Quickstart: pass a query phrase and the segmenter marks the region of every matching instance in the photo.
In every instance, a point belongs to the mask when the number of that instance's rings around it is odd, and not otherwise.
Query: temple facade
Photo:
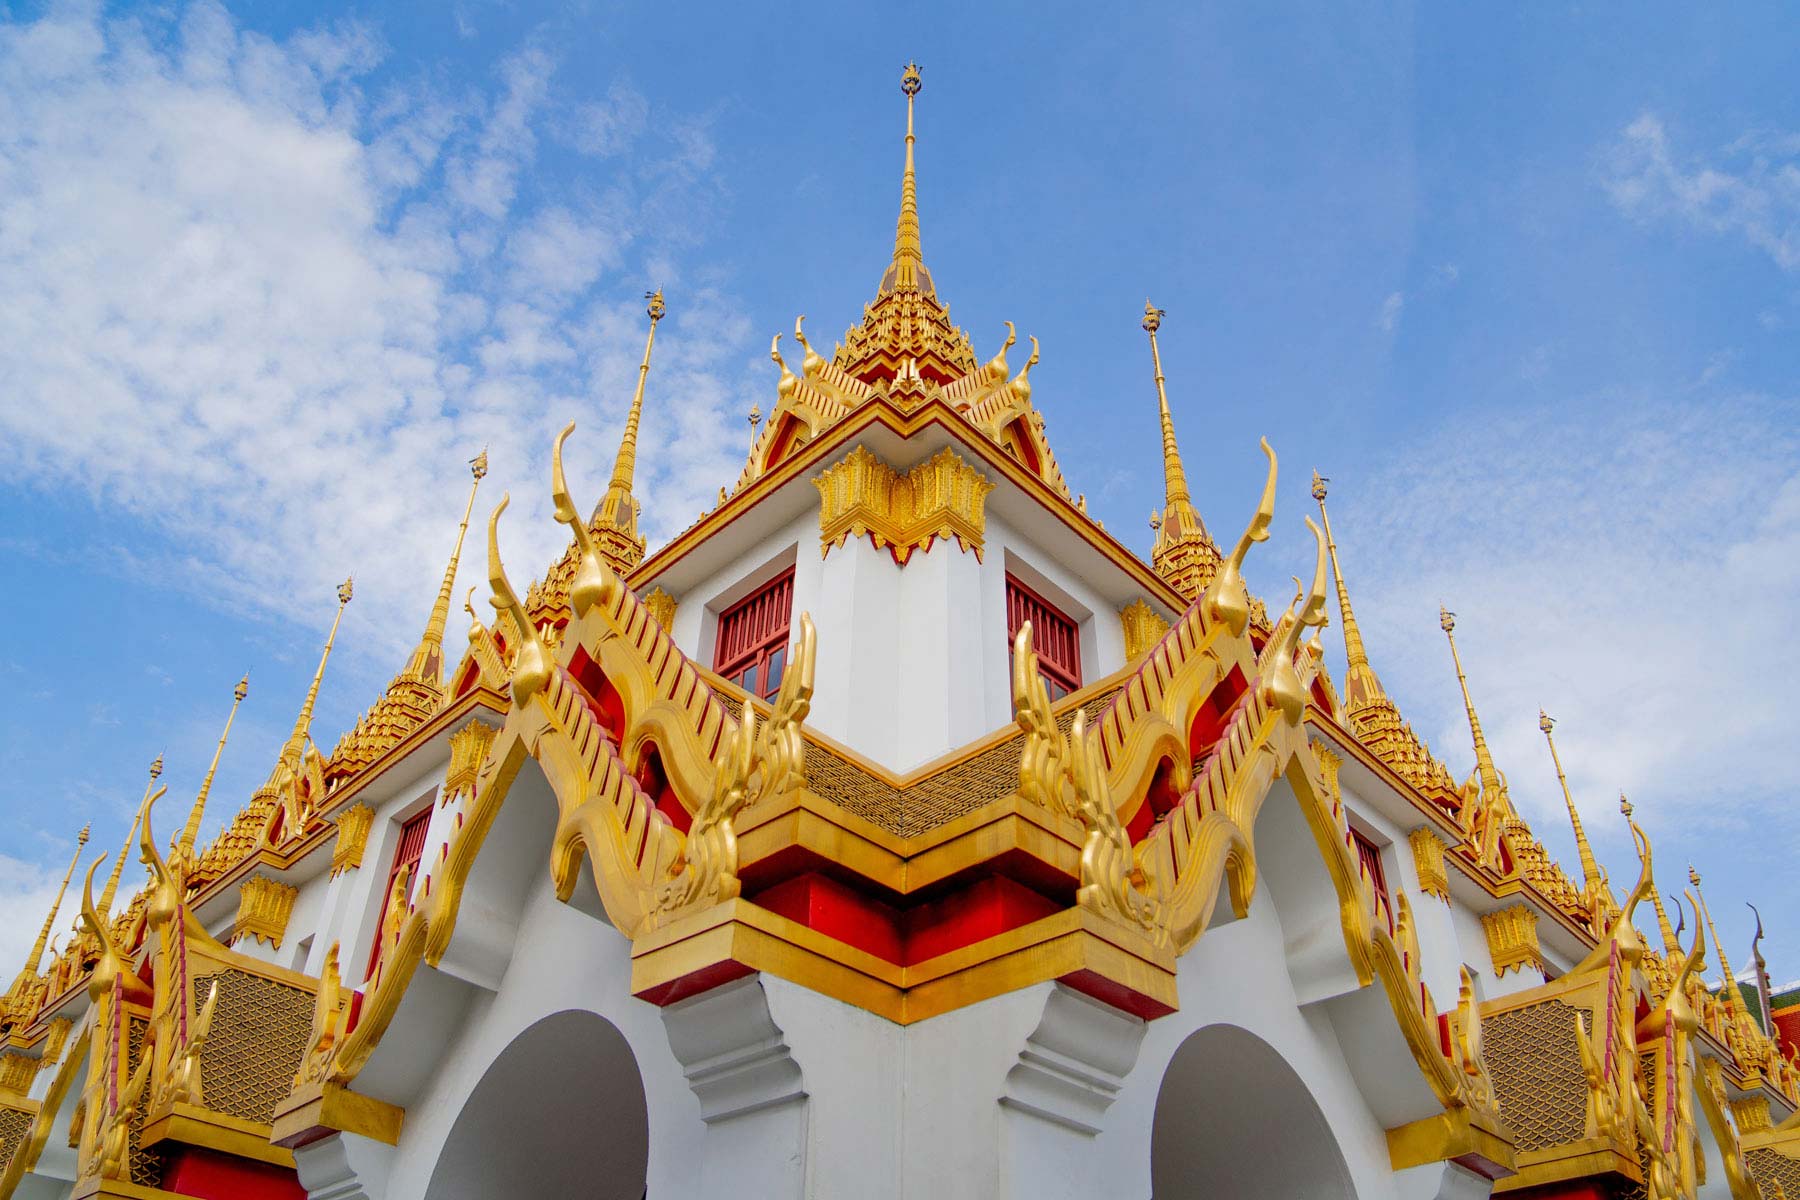
[[[476,458],[464,518],[416,650],[328,753],[312,723],[337,624],[270,775],[209,844],[199,843],[213,775],[179,816],[152,775],[124,848],[68,867],[81,920],[57,946],[55,908],[0,1007],[0,1199],[487,1200],[517,1197],[1048,1197],[1693,1200],[1800,1200],[1800,1055],[1782,1033],[1794,999],[1705,982],[1736,979],[1695,877],[1656,879],[1650,840],[1632,823],[1638,860],[1612,878],[1596,859],[1565,781],[1579,869],[1556,864],[1508,797],[1445,613],[1446,660],[1468,709],[1467,774],[1419,738],[1379,679],[1355,617],[1317,474],[1314,513],[1276,512],[1277,448],[1264,441],[1265,489],[1206,522],[1191,497],[1157,338],[1164,314],[1147,304],[1146,452],[1153,380],[1165,498],[1148,560],[1104,529],[1062,475],[1014,328],[986,358],[952,319],[923,256],[912,124],[921,75],[908,67],[901,216],[873,299],[826,356],[799,322],[772,343],[773,395],[741,471],[709,513],[649,554],[633,485],[662,294],[649,296],[642,365],[607,489],[591,510],[565,486],[564,456],[604,454],[613,442],[569,427],[545,451],[567,551],[528,583],[505,558],[507,498],[485,520],[488,601],[451,637],[454,579],[487,461]],[[1277,611],[1249,593],[1242,569],[1278,519],[1311,530],[1300,593]],[[1332,622],[1347,650],[1341,685],[1321,661]],[[1512,770],[1563,771],[1544,715],[1547,756]],[[134,856],[149,881],[120,894]],[[1687,887],[1674,923],[1662,892]]]

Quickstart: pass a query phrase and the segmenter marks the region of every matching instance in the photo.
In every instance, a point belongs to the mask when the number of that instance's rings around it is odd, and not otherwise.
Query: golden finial
[[[1691,864],[1688,877],[1694,889],[1693,898],[1706,931],[1711,938],[1718,956],[1719,966],[1723,976],[1723,999],[1734,1018],[1748,1017],[1748,1008],[1738,987],[1722,940],[1719,936],[1701,889],[1701,877]]]
[[[423,635],[403,671],[403,675],[436,684],[441,682],[443,663],[442,644],[461,553],[480,481],[488,471],[487,454],[485,448],[470,463],[472,482],[451,557],[449,561]]]
[[[661,290],[645,293],[649,327],[632,400],[609,486],[600,503],[597,524],[619,530],[636,540],[636,503],[632,494],[639,429],[645,389],[657,327],[667,310]]]
[[[747,415],[747,421],[750,431],[750,446],[752,453],[754,450],[758,429],[763,419],[763,414],[759,406],[753,403]]]
[[[1172,418],[1166,395],[1165,378],[1161,364],[1157,335],[1164,313],[1147,300],[1141,325],[1148,334],[1153,360],[1154,380],[1158,395],[1165,479],[1165,522],[1174,511],[1191,508],[1191,499],[1173,428]]]
[[[902,90],[907,98],[907,120],[901,209],[897,223],[893,258],[892,277],[895,290],[917,287],[917,270],[922,264],[922,248],[917,206],[914,154],[914,101],[922,86],[920,71],[916,63],[910,63],[903,69]]]
[[[98,911],[103,915],[110,915],[113,903],[126,861],[132,847],[138,841],[138,823],[142,819],[145,806],[152,802],[154,789],[163,769],[163,758],[160,753],[151,765],[144,795],[134,816],[132,824],[103,892]],[[154,795],[160,795],[162,791],[155,791]]]
[[[247,672],[235,687],[233,693],[234,699],[209,767],[198,791],[185,827],[176,846],[174,858],[183,871],[192,859],[202,818],[213,781],[238,707],[247,695]]]
[[[1455,614],[1440,604],[1440,626],[1447,636],[1471,731],[1484,807],[1501,803],[1504,790],[1472,701],[1466,677],[1454,639]],[[1498,834],[1498,821],[1490,818],[1486,828],[1483,849],[1484,857],[1493,854]]]
[[[1555,746],[1552,730],[1556,721],[1540,708],[1539,727],[1547,741],[1571,823],[1583,872],[1584,898],[1590,905],[1606,886],[1592,848],[1586,835]],[[1627,802],[1622,809],[1629,819],[1629,807]]]
[[[1328,479],[1315,469],[1312,474],[1311,494],[1319,508],[1339,605],[1346,651],[1347,667],[1345,700],[1352,712],[1384,695],[1380,681],[1373,670],[1352,607],[1338,558],[1335,540],[1325,503]]]
[[[21,973],[20,980],[37,974],[58,912],[74,870],[90,837],[90,827],[85,824],[78,834],[77,845],[52,906],[44,921],[37,939]]]
[[[289,738],[284,744],[271,777],[271,782],[275,782],[275,774],[279,772],[281,761],[292,755],[297,763],[303,753],[310,734],[310,724],[322,678],[340,626],[343,612],[353,595],[353,577],[347,579],[337,587],[338,608],[315,672]]]

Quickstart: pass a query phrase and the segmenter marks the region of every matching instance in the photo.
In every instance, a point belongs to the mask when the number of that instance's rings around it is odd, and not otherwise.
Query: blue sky
[[[1477,702],[1516,800],[1562,860],[1574,854],[1535,714],[1546,706],[1591,831],[1622,892],[1636,872],[1615,802],[1625,788],[1656,842],[1666,891],[1694,861],[1739,970],[1758,901],[1777,979],[1800,978],[1787,694],[1800,660],[1790,629],[1800,591],[1800,102],[1790,16],[1779,7],[1471,10],[1119,6],[1097,27],[1090,7],[910,5],[874,16],[733,7],[176,5],[0,8],[0,433],[11,452],[0,494],[0,562],[14,610],[0,649],[0,817],[0,963],[28,941],[82,821],[116,846],[153,756],[166,750],[172,813],[191,799],[241,672],[252,682],[216,785],[209,831],[260,783],[300,701],[345,573],[358,579],[314,727],[326,749],[399,667],[427,612],[466,494],[466,459],[489,446],[488,504],[509,488],[508,561],[525,578],[562,545],[548,512],[546,456],[556,427],[578,418],[570,482],[593,498],[604,484],[641,341],[641,293],[661,284],[670,302],[650,382],[639,490],[653,538],[683,528],[737,472],[750,404],[773,400],[767,339],[805,312],[816,341],[832,341],[872,295],[892,241],[903,117],[898,68],[918,58],[920,201],[927,263],[984,358],[1013,320],[1044,347],[1033,382],[1066,474],[1100,518],[1142,552],[1161,486],[1142,302],[1156,300],[1175,419],[1201,511],[1225,541],[1254,504],[1265,434],[1283,456],[1278,536],[1252,559],[1252,583],[1278,597],[1303,559],[1308,470],[1327,473],[1343,562],[1378,669],[1406,713],[1460,776],[1471,753],[1435,606],[1453,607]]]

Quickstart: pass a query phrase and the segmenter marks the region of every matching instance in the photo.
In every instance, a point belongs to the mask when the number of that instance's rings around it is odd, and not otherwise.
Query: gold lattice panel
[[[1760,1188],[1763,1196],[1771,1200],[1775,1194],[1773,1185],[1777,1180],[1788,1197],[1800,1197],[1800,1161],[1786,1156],[1773,1149],[1763,1148],[1749,1151],[1745,1157],[1754,1179]]]
[[[1584,1028],[1592,1028],[1589,1014],[1554,999],[1483,1017],[1482,1026],[1485,1055],[1500,1104],[1501,1116],[1516,1135],[1516,1150],[1529,1151],[1570,1144],[1585,1136],[1588,1095],[1575,1036],[1574,1015],[1580,1014]]]
[[[0,1173],[2,1173],[14,1154],[27,1137],[34,1117],[33,1112],[7,1107],[0,1109]]]
[[[160,1186],[163,1168],[162,1155],[157,1149],[141,1149],[140,1141],[147,1108],[149,1087],[130,1126],[128,1142],[128,1162],[131,1182],[141,1186],[155,1188]],[[136,1018],[129,1018],[127,1032],[127,1060],[124,1077],[128,1080],[136,1070],[143,1054],[149,1022]]]
[[[812,791],[897,836],[911,836],[926,832],[1018,790],[1022,734],[1016,734],[965,760],[901,789],[884,781],[821,745],[807,744],[806,769]],[[1090,713],[1102,712],[1117,690],[1095,695],[1084,704]],[[1068,708],[1057,717],[1058,726],[1066,735],[1074,723],[1077,708]]]
[[[219,974],[199,976],[193,980],[196,1010],[203,1003],[213,980],[220,981],[219,997],[209,1036],[201,1056],[201,1086],[203,1106],[212,1111],[265,1124],[270,1122],[277,1103],[287,1096],[304,1053],[312,1019],[313,994],[245,971],[231,969]]]

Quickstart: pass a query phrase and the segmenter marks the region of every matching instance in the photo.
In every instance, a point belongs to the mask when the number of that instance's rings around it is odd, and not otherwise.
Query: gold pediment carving
[[[902,475],[865,448],[858,445],[845,459],[823,471],[814,481],[821,495],[821,556],[853,537],[869,536],[876,547],[888,549],[902,566],[914,551],[928,548],[934,539],[954,539],[961,549],[982,556],[985,530],[984,503],[994,485],[948,447]]]

